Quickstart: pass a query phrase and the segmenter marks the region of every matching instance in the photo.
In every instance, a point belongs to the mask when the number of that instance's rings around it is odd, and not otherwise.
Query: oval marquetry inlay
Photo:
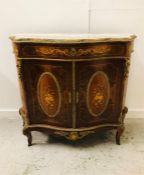
[[[38,81],[37,89],[39,102],[42,109],[48,117],[55,117],[58,113],[60,109],[61,104],[61,100],[60,87],[58,82],[56,78],[53,74],[49,72],[44,72],[40,77]]]
[[[88,84],[87,91],[87,103],[88,109],[91,114],[91,115],[95,116],[95,117],[100,115],[104,112],[107,107],[109,101],[110,89],[109,80],[107,76],[104,72],[100,71],[96,71],[91,77]]]

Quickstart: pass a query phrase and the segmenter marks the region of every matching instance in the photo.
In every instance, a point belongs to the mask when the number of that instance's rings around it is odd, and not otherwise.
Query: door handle
[[[79,92],[76,92],[76,103],[80,102],[79,101]]]
[[[68,92],[68,102],[71,103],[72,101],[72,96],[71,92]],[[76,92],[76,103],[80,102],[79,101],[79,92]]]
[[[71,92],[68,92],[68,102],[71,103],[72,101],[72,97]]]

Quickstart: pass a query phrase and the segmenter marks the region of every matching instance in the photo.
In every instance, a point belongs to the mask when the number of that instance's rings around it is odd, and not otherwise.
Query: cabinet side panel
[[[18,79],[20,91],[21,98],[22,104],[21,108],[19,110],[20,113],[22,113],[23,121],[25,125],[29,124],[30,122],[29,123],[29,119],[28,115],[29,117],[28,111],[29,113],[27,105],[26,94],[24,86],[24,83],[22,77],[22,72],[23,62],[20,58],[20,61],[18,57],[19,49],[18,44],[13,42],[13,51],[15,55],[16,65],[17,69]]]

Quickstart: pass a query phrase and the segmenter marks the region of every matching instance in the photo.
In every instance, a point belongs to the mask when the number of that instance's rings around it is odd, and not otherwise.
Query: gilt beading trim
[[[130,60],[129,56],[126,60],[125,58],[125,64],[124,75],[124,79],[127,79],[129,72]]]
[[[72,59],[74,58],[64,59],[58,58],[60,59],[48,57],[46,58],[36,58],[38,57],[33,58],[27,57],[29,58],[23,58],[25,57],[21,58],[19,57],[16,59],[21,60],[38,60],[49,61],[47,60],[52,61],[60,61],[64,62],[62,61],[66,62],[70,62],[75,61],[73,62],[86,61],[92,61],[96,60],[94,61],[98,60],[111,59],[123,59],[121,60],[125,59],[129,59],[130,58],[126,56],[120,57],[122,56],[109,56],[105,57],[101,57],[89,58],[76,58]]]
[[[18,75],[18,77],[21,81],[22,77],[22,69],[21,71],[22,67],[22,60],[18,59],[20,60],[17,60],[17,66],[16,64]]]

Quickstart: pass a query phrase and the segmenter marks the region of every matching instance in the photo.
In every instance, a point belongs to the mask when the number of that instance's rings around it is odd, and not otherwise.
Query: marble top
[[[116,35],[114,34],[13,34],[15,35],[11,35],[10,38],[13,42],[31,42],[38,43],[36,42],[43,43],[83,43],[92,42],[90,43],[97,42],[116,41],[132,41],[132,40],[137,37],[135,35],[127,34]]]

